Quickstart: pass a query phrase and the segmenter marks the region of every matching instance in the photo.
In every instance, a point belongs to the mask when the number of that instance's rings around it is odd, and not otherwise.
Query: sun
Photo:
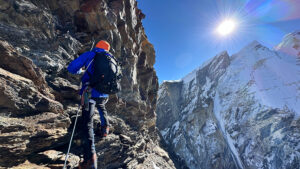
[[[230,34],[236,29],[236,25],[237,25],[235,21],[232,19],[227,19],[222,22],[221,23],[217,28],[217,33],[222,36],[226,36]]]

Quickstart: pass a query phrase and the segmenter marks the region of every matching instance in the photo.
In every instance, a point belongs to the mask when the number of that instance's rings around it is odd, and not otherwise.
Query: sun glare
[[[236,26],[236,22],[234,20],[228,19],[229,20],[225,20],[218,26],[217,31],[221,36],[226,36],[233,32],[235,30]]]

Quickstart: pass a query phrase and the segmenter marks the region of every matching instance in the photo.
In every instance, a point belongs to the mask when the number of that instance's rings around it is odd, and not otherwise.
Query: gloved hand
[[[77,72],[76,74],[81,74],[85,72],[86,71],[82,68],[80,68]]]

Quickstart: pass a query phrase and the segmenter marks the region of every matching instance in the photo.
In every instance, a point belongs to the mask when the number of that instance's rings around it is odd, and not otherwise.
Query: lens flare
[[[217,31],[221,36],[226,36],[233,32],[236,28],[236,23],[235,21],[231,19],[226,19],[228,20],[225,20],[218,26]]]

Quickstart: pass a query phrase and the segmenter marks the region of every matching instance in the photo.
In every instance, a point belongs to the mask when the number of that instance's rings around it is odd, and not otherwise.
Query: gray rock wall
[[[66,69],[69,62],[85,51],[89,50],[93,40],[105,39],[111,44],[112,52],[121,62],[124,76],[121,81],[122,91],[116,95],[111,95],[107,105],[112,125],[111,129],[112,133],[107,139],[101,140],[96,136],[96,147],[99,159],[99,168],[153,168],[157,167],[166,168],[175,168],[167,153],[158,146],[158,137],[155,127],[155,114],[158,85],[156,73],[153,67],[155,60],[155,52],[153,46],[147,39],[141,20],[146,16],[138,9],[136,0],[74,0],[70,1],[60,0],[0,0],[0,55],[1,59],[0,66],[0,119],[0,167],[12,167],[17,166],[25,168],[43,167],[48,168],[61,167],[68,143],[79,99],[77,93],[80,76],[70,75]],[[71,168],[78,166],[80,150],[80,120],[72,149],[69,164]],[[96,130],[99,123],[97,115],[95,124]]]

